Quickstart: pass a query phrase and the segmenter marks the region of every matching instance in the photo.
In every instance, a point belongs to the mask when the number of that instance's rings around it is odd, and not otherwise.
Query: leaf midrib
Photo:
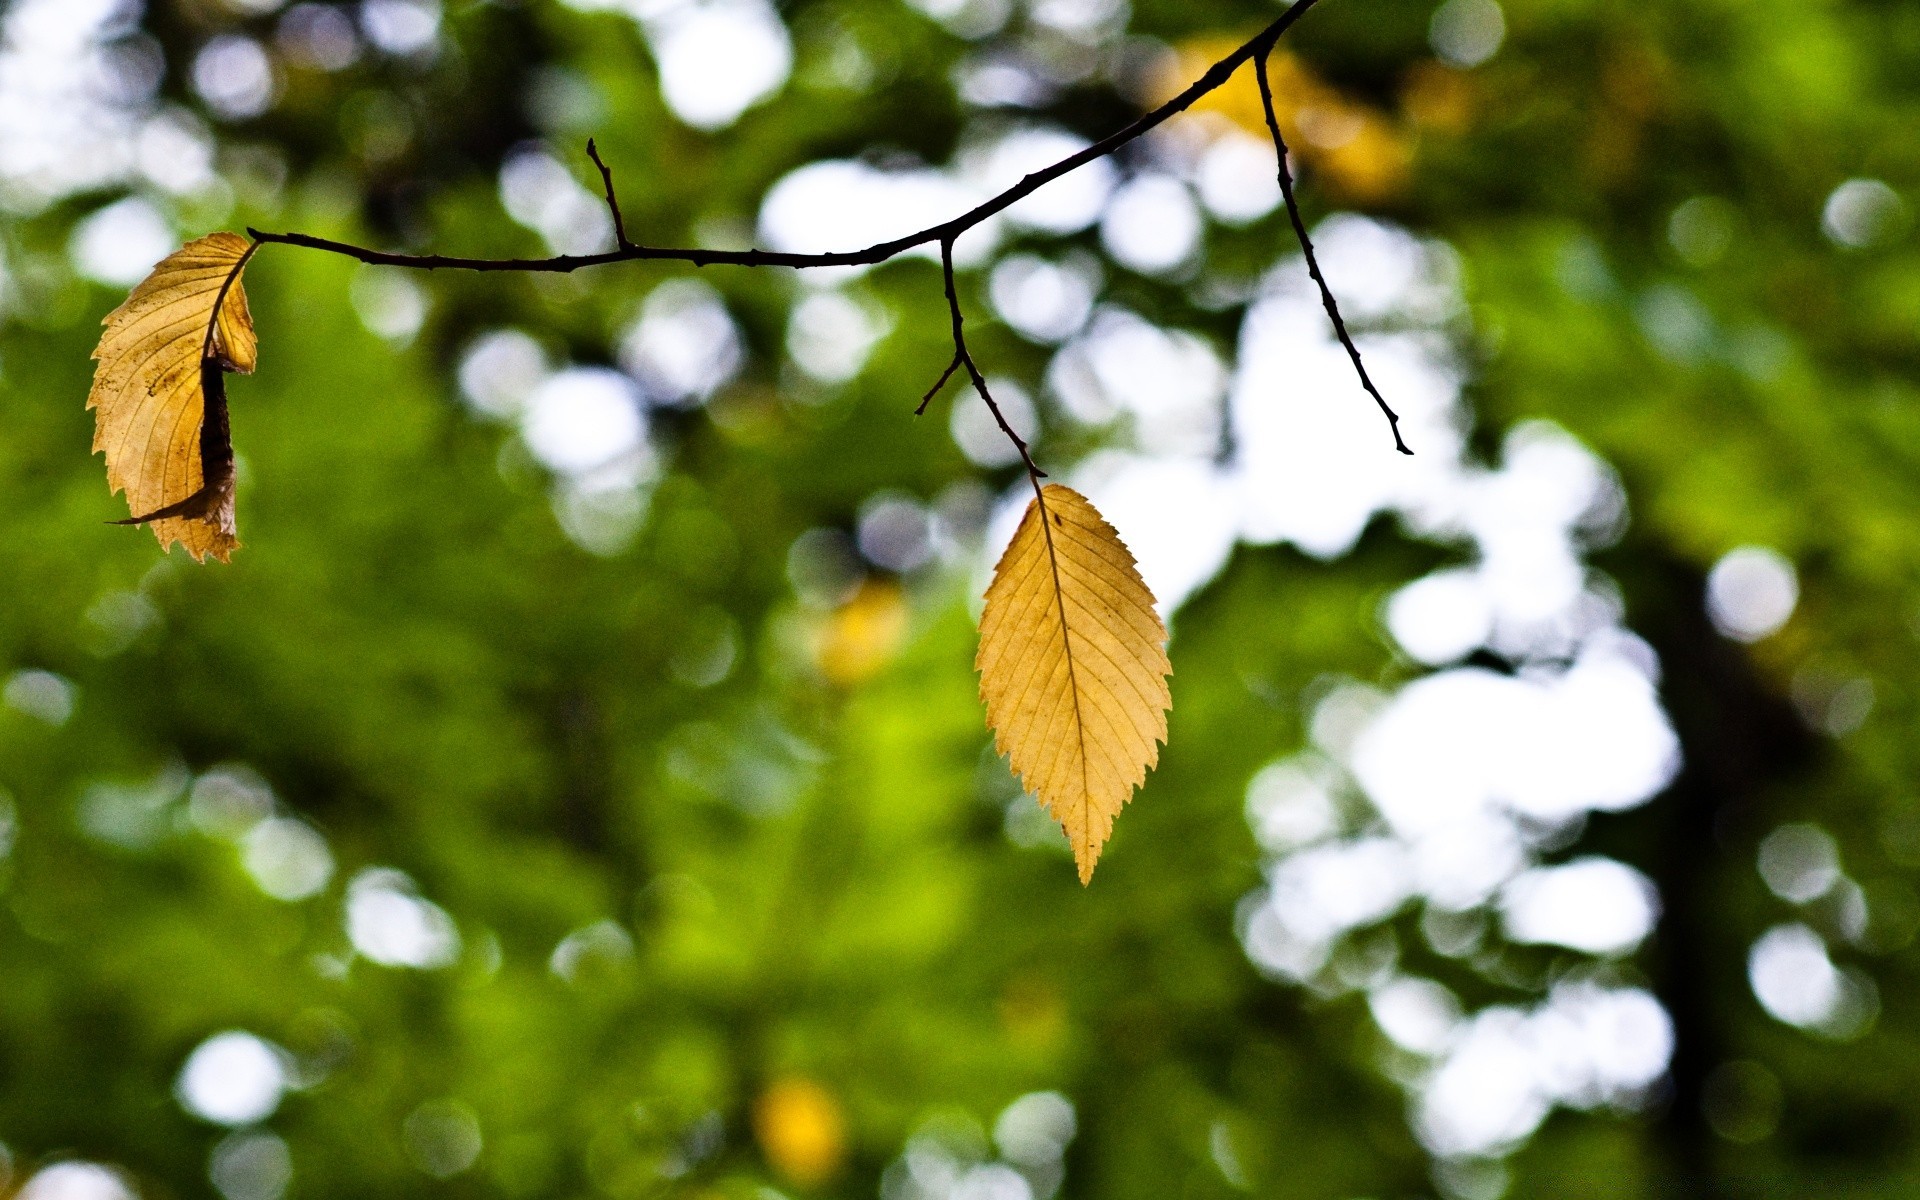
[[[1036,500],[1046,546],[1053,587],[1055,605],[1058,612],[1074,718],[1077,751],[1080,764],[1080,783],[1078,799],[1081,851],[1091,852],[1091,820],[1085,723],[1081,711],[1076,671],[1059,565],[1050,520],[1050,513],[1042,489],[1036,489]]]

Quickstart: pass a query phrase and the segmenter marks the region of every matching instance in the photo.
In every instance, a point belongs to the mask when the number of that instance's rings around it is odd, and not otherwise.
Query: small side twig
[[[962,364],[961,356],[957,351],[937,380],[927,391],[914,411],[916,416],[923,415],[931,401],[942,389]]]
[[[1309,273],[1317,287],[1338,339],[1348,355],[1363,387],[1374,400],[1388,421],[1397,450],[1406,456],[1413,453],[1401,436],[1398,417],[1370,378],[1358,349],[1349,333],[1330,288],[1323,275],[1297,203],[1288,158],[1288,150],[1278,123],[1268,73],[1268,59],[1274,43],[1269,39],[1257,48],[1254,56],[1255,72],[1266,121],[1276,150],[1279,182],[1290,221],[1303,253]]]
[[[610,212],[618,247],[622,252],[634,249],[625,232],[623,218],[616,196],[612,173],[599,154],[595,140],[590,137],[587,142],[586,150],[588,155],[598,169],[603,181],[604,197]]]
[[[934,389],[935,393],[958,368],[964,367],[975,390],[987,406],[1000,428],[1019,452],[1037,498],[1042,494],[1040,480],[1047,474],[1039,469],[1032,456],[1027,442],[1015,431],[992,395],[971,354],[965,339],[963,311],[958,297],[953,262],[953,239],[943,239],[940,244],[945,294],[950,310],[951,332],[955,349],[954,359]]]

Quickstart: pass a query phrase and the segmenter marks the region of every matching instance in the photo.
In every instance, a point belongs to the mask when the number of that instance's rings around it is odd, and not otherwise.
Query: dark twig
[[[928,389],[919,405],[915,409],[915,416],[923,415],[930,402],[946,384],[963,363],[961,357],[957,351],[934,385]]]
[[[1350,358],[1363,387],[1372,397],[1388,421],[1397,450],[1409,456],[1413,453],[1401,437],[1398,417],[1369,377],[1360,353],[1347,329],[1332,292],[1323,275],[1297,203],[1288,161],[1288,150],[1278,123],[1267,71],[1268,57],[1273,46],[1271,41],[1256,48],[1254,56],[1255,72],[1265,117],[1276,151],[1279,181],[1289,218],[1304,255],[1309,274],[1317,286],[1324,306],[1339,340]]]
[[[610,212],[618,247],[623,251],[635,249],[625,232],[622,214],[617,201],[611,170],[601,158],[594,139],[590,137],[587,142],[587,154],[598,169],[603,181],[604,197]]]
[[[955,349],[954,361],[942,377],[941,384],[952,375],[956,367],[964,366],[975,390],[987,406],[999,426],[1020,453],[1037,498],[1041,490],[1040,480],[1047,475],[1034,462],[1028,444],[1013,428],[992,395],[970,352],[965,339],[963,311],[958,297],[952,258],[952,242],[947,240],[940,243],[945,294],[950,308],[951,332]]]

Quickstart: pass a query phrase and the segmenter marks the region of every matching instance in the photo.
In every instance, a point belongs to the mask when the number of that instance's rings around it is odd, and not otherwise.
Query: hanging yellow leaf
[[[1089,881],[1117,814],[1157,760],[1158,743],[1165,741],[1171,665],[1163,649],[1166,633],[1132,556],[1115,532],[1084,497],[1063,486],[1049,485],[1031,502],[986,594],[977,662],[983,697],[999,750],[1068,835],[1083,885]]]
[[[251,248],[245,238],[220,232],[195,240],[162,261],[102,323],[107,327],[93,356],[99,362],[87,403],[97,416],[93,450],[105,452],[110,490],[126,493],[132,517],[120,524],[150,524],[163,549],[178,541],[199,561],[209,554],[225,562],[236,546],[233,502],[234,466],[222,372],[251,373],[257,361],[257,342],[239,276]]]

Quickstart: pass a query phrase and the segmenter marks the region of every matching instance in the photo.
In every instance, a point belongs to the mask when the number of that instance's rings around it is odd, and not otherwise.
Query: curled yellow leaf
[[[239,276],[252,247],[243,237],[220,231],[191,242],[162,261],[104,321],[105,330],[93,356],[99,361],[87,403],[97,416],[93,450],[105,453],[109,488],[125,492],[132,516],[122,524],[149,524],[164,549],[178,541],[199,561],[210,554],[224,562],[237,545],[233,505],[234,466],[222,372],[251,373],[257,361],[257,341]]]
[[[996,746],[1068,836],[1082,883],[1088,882],[1120,810],[1157,760],[1158,744],[1166,740],[1171,665],[1164,651],[1166,632],[1131,554],[1115,531],[1083,496],[1064,486],[1050,484],[1031,502],[986,594],[976,666]]]

